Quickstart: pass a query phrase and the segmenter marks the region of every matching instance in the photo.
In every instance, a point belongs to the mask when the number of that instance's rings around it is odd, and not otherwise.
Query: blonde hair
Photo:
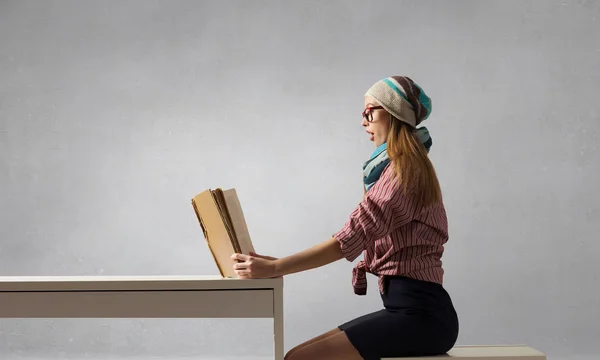
[[[404,122],[400,121],[390,114],[391,120],[390,129],[387,141],[387,152],[399,183],[403,186],[403,190],[413,192],[422,206],[427,207],[442,201],[442,195],[440,186],[435,169],[428,156],[427,150],[415,133],[414,128]]]

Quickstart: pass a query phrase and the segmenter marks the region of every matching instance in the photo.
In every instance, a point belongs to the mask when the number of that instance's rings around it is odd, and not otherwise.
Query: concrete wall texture
[[[421,85],[433,100],[433,113],[426,122],[434,141],[431,155],[443,188],[451,235],[444,258],[445,282],[461,318],[460,344],[526,343],[546,352],[552,359],[597,359],[600,348],[599,180],[600,1],[176,1],[5,1],[0,1],[0,275],[129,275],[218,274],[189,202],[192,196],[209,187],[236,187],[245,211],[249,228],[259,253],[285,256],[327,239],[341,227],[362,196],[361,166],[374,149],[360,125],[364,91],[375,81],[388,75],[408,75]],[[227,358],[269,358],[273,352],[270,320],[180,319],[0,319],[0,356],[4,358]],[[352,294],[350,262],[342,261],[285,278],[285,350],[352,318],[381,308],[375,278],[369,275],[369,292],[364,298]]]

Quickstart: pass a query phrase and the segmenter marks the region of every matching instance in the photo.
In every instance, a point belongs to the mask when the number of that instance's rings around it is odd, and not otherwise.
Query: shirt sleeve
[[[354,261],[365,249],[368,245],[373,244],[375,240],[380,239],[388,235],[395,229],[407,223],[413,219],[417,211],[413,197],[405,195],[394,174],[394,169],[389,165],[384,171],[379,179],[367,192],[363,199],[350,215],[343,228],[336,232],[333,236],[339,243],[345,258],[349,261]]]

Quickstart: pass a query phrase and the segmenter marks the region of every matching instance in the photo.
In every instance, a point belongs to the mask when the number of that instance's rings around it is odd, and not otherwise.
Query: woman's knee
[[[298,351],[305,347],[334,335],[342,331],[338,328],[334,328],[324,333],[306,341],[300,344],[289,350],[286,354],[284,358],[286,360],[290,360],[291,356]]]
[[[302,349],[305,347],[300,347],[296,349],[293,349],[287,352],[284,357],[284,360],[304,360],[306,357],[307,356],[303,355]]]
[[[285,356],[285,360],[363,360],[359,353],[350,342],[345,334],[341,331],[334,331],[334,333],[318,340],[307,344],[307,345],[295,350],[290,350]]]

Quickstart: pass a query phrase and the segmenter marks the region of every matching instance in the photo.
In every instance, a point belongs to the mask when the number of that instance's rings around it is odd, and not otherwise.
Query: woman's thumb
[[[249,255],[252,256],[263,259],[271,259],[270,257],[256,253],[256,252],[251,251],[250,250]]]

